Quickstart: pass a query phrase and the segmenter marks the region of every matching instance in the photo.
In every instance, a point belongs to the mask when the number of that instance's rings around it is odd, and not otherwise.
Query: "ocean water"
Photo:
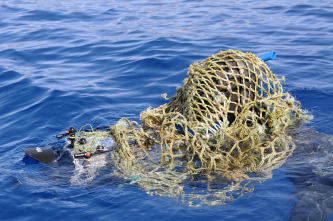
[[[0,0],[0,206],[0,220],[333,220],[333,138],[333,4],[331,0],[314,1],[310,0],[280,1],[228,0],[223,1],[201,0],[166,1],[140,0],[115,1],[95,0],[69,0],[65,1],[51,0]],[[48,166],[42,164],[24,165],[22,148],[41,146],[61,146],[65,143],[56,139],[55,135],[66,130],[71,126],[78,128],[88,123],[96,127],[115,124],[122,116],[138,122],[140,112],[149,106],[156,107],[166,102],[161,98],[161,94],[173,95],[186,76],[190,64],[227,49],[235,49],[260,54],[275,50],[278,54],[276,60],[266,62],[278,77],[285,76],[284,89],[296,97],[302,104],[302,108],[309,110],[314,116],[314,120],[296,133],[294,138],[297,143],[295,154],[287,160],[285,165],[274,171],[272,178],[255,186],[254,192],[227,205],[192,208],[175,199],[148,195],[136,186],[130,184],[119,189],[118,184],[125,181],[117,180],[110,176],[110,168],[106,167],[96,171],[96,178],[81,185],[71,185],[71,179],[75,174],[72,163]]]

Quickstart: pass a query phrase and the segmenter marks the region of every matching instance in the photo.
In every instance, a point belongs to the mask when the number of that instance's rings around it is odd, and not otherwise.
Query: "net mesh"
[[[189,205],[194,206],[205,204],[214,205],[227,203],[244,194],[253,190],[253,183],[271,177],[271,171],[283,164],[294,148],[294,144],[287,132],[287,128],[296,120],[312,118],[300,109],[300,104],[290,94],[283,92],[280,79],[275,76],[264,62],[252,54],[234,50],[228,50],[216,54],[198,63],[194,63],[189,67],[188,76],[184,81],[184,85],[178,88],[176,94],[170,98],[170,102],[157,108],[149,108],[140,114],[142,125],[124,118],[112,127],[112,135],[117,144],[111,155],[117,170],[113,171],[115,175],[131,179],[130,183],[138,185],[150,194],[180,198]]]

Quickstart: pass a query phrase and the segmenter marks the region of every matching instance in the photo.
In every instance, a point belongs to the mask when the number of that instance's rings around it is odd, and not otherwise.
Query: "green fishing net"
[[[151,195],[167,196],[177,198],[192,206],[225,204],[253,190],[253,183],[271,177],[271,171],[282,165],[294,149],[294,144],[288,133],[288,127],[296,121],[303,120],[308,120],[312,117],[300,109],[300,104],[289,94],[283,91],[281,80],[274,75],[264,61],[249,53],[233,50],[228,50],[216,54],[198,63],[194,63],[189,67],[188,76],[172,98],[167,98],[170,102],[156,108],[149,108],[140,114],[142,124],[123,118],[112,127],[111,135],[117,143],[111,153],[111,159],[116,168],[113,175],[129,179],[131,184],[136,184]]]

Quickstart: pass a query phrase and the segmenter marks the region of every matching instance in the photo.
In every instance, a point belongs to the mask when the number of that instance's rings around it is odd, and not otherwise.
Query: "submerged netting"
[[[292,140],[287,134],[287,128],[296,120],[309,118],[300,108],[300,104],[291,96],[283,91],[280,81],[263,61],[252,54],[233,50],[228,50],[214,55],[199,63],[194,63],[189,67],[188,76],[184,81],[184,85],[178,88],[176,94],[170,98],[170,102],[157,108],[149,108],[140,114],[142,124],[126,119],[122,119],[112,127],[112,136],[118,144],[112,152],[112,160],[117,169],[113,174],[127,178],[138,185],[150,194],[180,198],[190,205],[199,205],[203,204],[214,205],[229,202],[247,192],[253,191],[252,180],[262,180],[270,176],[272,170],[282,165],[287,158],[292,153],[294,146]]]

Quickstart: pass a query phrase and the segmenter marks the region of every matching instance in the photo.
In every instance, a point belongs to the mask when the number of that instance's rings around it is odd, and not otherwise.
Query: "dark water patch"
[[[67,13],[67,11],[53,11],[47,10],[37,9],[35,10],[27,11],[22,15],[16,18],[17,20],[27,22],[27,21],[34,22],[36,21],[41,22],[48,21],[46,22],[65,21],[73,21],[77,22],[79,19],[81,23],[82,22],[86,20],[88,21],[93,17],[85,13],[76,11],[76,12]]]
[[[65,28],[59,27],[60,28],[54,27],[56,28],[45,27],[41,26],[41,27],[26,31],[26,35],[22,36],[20,40],[19,41],[23,42],[27,41],[31,43],[36,40],[41,41],[48,41],[57,42],[57,40],[61,40],[61,42],[69,41],[73,39],[74,39],[71,35],[71,30],[69,30]],[[35,47],[40,47],[37,43]]]
[[[0,8],[1,12],[8,12],[6,11],[15,12],[20,11],[20,8],[16,7],[12,7],[6,4],[4,3],[6,2],[0,2],[1,3],[0,7],[1,6]]]
[[[46,90],[41,88],[35,87],[31,87],[29,84],[29,80],[25,79],[21,80],[21,81],[10,84],[7,85],[1,88],[1,95],[2,97],[6,97],[6,102],[3,102],[0,111],[4,114],[0,117],[7,117],[13,114],[19,114],[17,113],[23,111],[27,110],[34,105],[36,101],[40,102],[41,98],[46,91]]]
[[[285,11],[286,14],[293,16],[301,15],[302,16],[320,17],[321,18],[330,19],[331,22],[330,10],[333,8],[329,6],[324,8],[316,8],[316,6],[306,5],[296,5]]]
[[[0,85],[1,87],[12,84],[13,83],[18,81],[22,78],[22,74],[19,73],[15,71],[10,70],[12,71],[7,70],[9,71],[1,71],[0,76]]]
[[[327,220],[332,211],[333,199],[330,193],[331,190],[333,169],[331,161],[332,155],[332,143],[333,139],[331,135],[322,134],[305,127],[302,127],[293,134],[296,144],[296,148],[292,156],[287,161],[285,166],[287,169],[287,177],[293,182],[295,189],[291,197],[291,199],[294,205],[291,211],[290,220]]]
[[[268,14],[271,14],[278,13],[284,10],[285,8],[284,6],[276,5],[277,6],[273,6],[258,8],[256,9],[266,10]]]
[[[47,10],[32,10],[21,16],[17,18],[18,20],[25,21],[58,21],[64,19],[66,19],[66,16],[63,14],[59,12],[54,12]]]

